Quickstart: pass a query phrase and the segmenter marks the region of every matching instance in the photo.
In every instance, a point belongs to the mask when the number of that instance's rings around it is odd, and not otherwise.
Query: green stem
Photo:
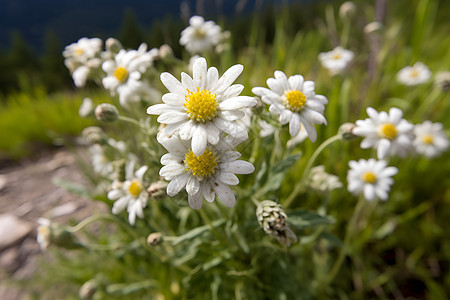
[[[348,250],[350,241],[356,227],[358,219],[366,202],[365,198],[362,195],[359,199],[354,211],[349,222],[347,224],[346,233],[343,244],[341,248],[337,259],[334,265],[329,273],[329,275],[324,283],[324,286],[328,286],[334,279],[340,269],[343,262],[346,254]]]
[[[105,220],[114,222],[117,220],[113,216],[104,214],[100,214],[98,215],[94,215],[87,218],[82,221],[76,225],[71,227],[66,228],[66,230],[72,233],[74,233],[82,229],[91,223],[101,220]]]
[[[119,120],[128,122],[138,126],[142,128],[143,128],[141,124],[141,123],[136,120],[135,119],[120,115],[119,118]]]
[[[315,151],[310,158],[304,170],[300,183],[296,185],[296,186],[289,196],[287,198],[283,205],[284,209],[286,209],[291,205],[293,201],[296,197],[305,187],[308,180],[308,176],[311,169],[316,159],[323,150],[328,146],[334,142],[342,139],[342,135],[340,134],[336,134],[323,142]]]

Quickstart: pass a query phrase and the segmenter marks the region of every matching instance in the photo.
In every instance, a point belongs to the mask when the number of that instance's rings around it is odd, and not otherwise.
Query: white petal
[[[238,64],[229,68],[222,76],[219,80],[217,85],[218,91],[223,91],[227,89],[237,78],[242,72],[243,70],[243,65]]]
[[[299,75],[293,75],[295,76],[290,76],[288,80],[290,87],[291,90],[301,90],[303,85],[304,80],[303,76]]]
[[[381,139],[378,144],[377,155],[379,159],[381,159],[385,158],[389,151],[391,146],[391,142],[389,140],[385,139]]]
[[[252,173],[255,169],[253,165],[249,162],[240,160],[237,160],[232,162],[222,163],[219,167],[220,169],[225,172],[229,172],[237,174],[248,174]]]
[[[193,65],[193,76],[194,84],[202,89],[205,89],[206,87],[207,66],[206,58],[200,57],[196,59]]]
[[[282,125],[286,124],[290,121],[292,117],[295,113],[294,113],[287,109],[284,109],[281,113],[279,119],[279,120]]]
[[[178,94],[174,93],[167,93],[162,96],[162,100],[165,104],[172,105],[183,105],[184,101],[185,103],[185,98],[182,96]]]
[[[239,182],[239,178],[238,180],[237,176],[232,173],[226,172],[217,172],[216,175],[219,180],[226,184],[231,185],[237,185]]]
[[[148,169],[148,166],[143,166],[139,168],[135,173],[136,177],[140,180],[142,180],[145,173]]]
[[[160,77],[162,82],[167,89],[172,93],[176,93],[181,95],[185,95],[186,93],[186,87],[185,87],[171,74],[167,72],[163,72]]]
[[[223,110],[232,110],[239,109],[247,107],[252,107],[256,105],[257,104],[257,100],[255,98],[246,96],[239,96],[237,97],[231,98],[224,101],[219,104],[219,108]]]
[[[371,184],[366,184],[365,183],[363,193],[364,191],[364,196],[366,199],[366,200],[370,201],[375,199],[375,189],[373,185]]]
[[[187,173],[182,174],[182,175],[174,177],[169,183],[167,187],[167,194],[172,197],[173,196],[177,194],[186,184],[188,180],[191,175],[188,173]]]
[[[185,168],[183,164],[177,163],[171,163],[171,164],[164,166],[160,169],[159,174],[160,176],[167,177],[172,177],[183,174],[185,172]]]
[[[309,121],[305,119],[300,117],[300,120],[303,125],[305,129],[308,134],[308,136],[311,141],[311,142],[315,142],[317,139],[317,133],[315,128],[313,124]]]
[[[300,130],[301,126],[300,118],[298,114],[294,113],[289,123],[289,131],[292,137],[297,136]]]
[[[197,210],[201,208],[202,204],[202,194],[203,193],[199,192],[196,194],[188,194],[188,200],[189,204],[192,208]]]
[[[207,138],[208,140],[207,131],[205,127],[205,126],[199,124],[196,128],[193,134],[192,139],[191,146],[193,153],[197,156],[199,156],[203,154],[206,148],[207,144]]]
[[[215,197],[215,193],[213,188],[210,182],[205,183],[201,184],[202,194],[205,199],[209,202],[213,202]]]
[[[231,189],[228,185],[224,184],[218,180],[217,180],[213,182],[213,187],[218,197],[225,205],[229,207],[233,207],[235,204],[235,200],[236,202],[235,196]]]
[[[124,194],[122,190],[116,189],[114,190],[110,190],[112,191],[108,192],[107,197],[109,200],[116,200],[120,198]]]
[[[219,76],[218,71],[215,67],[210,67],[207,72],[207,82],[206,89],[210,91],[214,90],[216,88],[218,81]]]
[[[183,121],[188,119],[188,115],[185,113],[177,111],[170,111],[172,112],[167,112],[160,115],[157,119],[158,122],[160,123],[167,124],[171,124]]]
[[[196,86],[193,79],[187,74],[183,72],[181,74],[181,81],[184,86],[192,92],[196,92],[197,88],[197,87],[201,87],[200,86]]]
[[[200,188],[200,184],[198,180],[193,176],[190,176],[187,182],[186,186],[186,190],[188,193],[189,194],[197,194]]]

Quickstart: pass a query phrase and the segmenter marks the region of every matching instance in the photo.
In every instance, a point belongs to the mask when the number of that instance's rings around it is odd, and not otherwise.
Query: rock
[[[6,175],[0,175],[0,191],[2,191],[5,187],[6,189],[7,182]]]
[[[21,240],[32,230],[33,226],[27,222],[21,220],[15,216],[11,214],[0,214],[0,250],[7,248],[15,244]]]

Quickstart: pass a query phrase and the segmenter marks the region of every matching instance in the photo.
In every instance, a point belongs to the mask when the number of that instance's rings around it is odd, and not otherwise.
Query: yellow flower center
[[[301,110],[302,110],[306,103],[307,98],[306,97],[303,93],[297,90],[293,90],[285,93],[285,99],[281,100],[284,106],[292,111],[297,112]]]
[[[396,128],[393,124],[389,123],[387,123],[380,126],[379,131],[379,133],[380,137],[390,139],[394,139],[397,135],[398,132]]]
[[[50,230],[48,226],[39,226],[38,231],[39,235],[41,236],[45,236],[50,234]]]
[[[84,50],[80,48],[76,48],[74,51],[75,55],[77,56],[81,56],[84,52]]]
[[[425,135],[422,137],[422,141],[426,144],[432,144],[434,143],[434,139],[432,135]]]
[[[375,183],[377,179],[376,175],[372,172],[368,171],[370,172],[365,172],[362,176],[362,180],[368,183]]]
[[[117,80],[121,82],[125,80],[128,76],[128,72],[125,68],[121,67],[117,67],[114,72],[114,76],[118,79]]]
[[[415,78],[419,76],[419,72],[415,69],[413,69],[410,74],[411,77]]]
[[[193,175],[204,176],[202,177],[207,177],[215,173],[215,171],[217,164],[217,159],[215,153],[210,150],[206,149],[204,153],[200,156],[196,156],[192,151],[186,154],[184,162],[187,164],[186,171],[191,171]]]
[[[341,59],[341,54],[337,53],[333,55],[332,58],[332,59],[337,60]]]
[[[194,32],[194,36],[199,39],[201,39],[205,38],[206,34],[206,32],[202,29],[196,29]]]
[[[197,86],[197,91],[195,92],[188,90],[188,94],[185,95],[185,101],[184,105],[186,109],[187,114],[191,120],[195,120],[198,122],[202,122],[204,123],[214,118],[219,104],[216,99],[216,95],[207,90],[201,90]]]
[[[131,183],[129,187],[128,186],[128,191],[133,197],[137,197],[139,196],[141,192],[143,187],[141,182],[137,179],[134,179]]]

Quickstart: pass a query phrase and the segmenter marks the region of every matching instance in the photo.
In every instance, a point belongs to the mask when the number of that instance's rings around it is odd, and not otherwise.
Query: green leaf
[[[107,286],[106,288],[106,292],[111,295],[117,296],[122,295],[126,295],[146,289],[152,288],[156,288],[157,286],[156,282],[152,280],[145,280],[145,281],[127,284],[123,283],[119,284],[112,284]]]
[[[302,153],[296,153],[285,158],[275,165],[272,170],[265,185],[259,193],[263,194],[270,191],[277,190],[281,185],[285,176],[289,169],[302,155]]]
[[[211,229],[209,225],[202,225],[204,226],[197,227],[180,236],[173,241],[173,245],[176,245],[187,240],[193,239],[194,238]],[[214,228],[222,225],[225,223],[225,219],[220,219],[215,221],[214,222],[213,220],[212,225]]]
[[[82,197],[91,198],[91,193],[82,185],[78,184],[68,181],[58,178],[54,178],[52,183],[68,191],[69,192]]]
[[[302,229],[304,228],[317,226],[329,224],[334,224],[334,219],[329,216],[324,216],[311,212],[304,210],[299,210],[289,213],[288,216],[287,222],[292,225],[298,229]]]

